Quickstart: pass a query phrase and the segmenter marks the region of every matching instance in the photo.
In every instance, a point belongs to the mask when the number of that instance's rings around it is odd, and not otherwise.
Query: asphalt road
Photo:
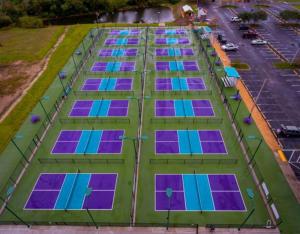
[[[231,17],[236,15],[237,12],[245,11],[250,11],[252,8],[250,4],[241,4],[239,8],[234,10],[224,8],[220,8],[216,5],[211,4],[208,9],[208,18],[217,18],[219,27],[215,30],[225,35],[228,41],[239,45],[239,50],[236,52],[228,52],[227,54],[232,61],[237,61],[246,63],[252,68],[248,71],[239,71],[242,78],[253,97],[256,98],[258,93],[266,79],[267,81],[257,102],[259,107],[273,129],[279,128],[280,124],[291,125],[296,125],[300,127],[300,76],[292,70],[279,70],[274,68],[273,63],[284,61],[283,59],[292,60],[296,53],[297,49],[297,44],[300,43],[300,35],[292,29],[280,27],[278,24],[278,19],[270,13],[267,21],[261,23],[257,31],[261,37],[268,41],[271,45],[257,46],[252,46],[249,39],[242,39],[242,32],[238,30],[238,24],[230,22]],[[300,139],[287,139],[281,138],[280,141],[284,149],[300,149]],[[275,7],[267,10],[277,13],[281,8]],[[299,179],[300,177],[300,155],[296,160],[299,165]],[[298,176],[298,169],[293,168]]]

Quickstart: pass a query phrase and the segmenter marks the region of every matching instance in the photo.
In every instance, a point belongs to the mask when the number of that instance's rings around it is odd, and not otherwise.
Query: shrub
[[[44,26],[43,21],[40,19],[35,17],[25,16],[24,17],[20,17],[19,20],[19,26],[23,28],[40,28]]]
[[[3,27],[8,26],[13,23],[12,22],[12,21],[10,17],[6,15],[0,15],[0,28]]]
[[[181,1],[179,0],[170,0],[168,1],[172,4],[176,4]]]

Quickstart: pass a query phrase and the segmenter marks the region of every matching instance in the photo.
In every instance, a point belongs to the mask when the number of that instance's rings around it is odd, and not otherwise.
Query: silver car
[[[267,41],[260,39],[255,39],[257,40],[252,40],[251,43],[253,45],[266,45],[267,43]]]
[[[223,45],[221,48],[225,51],[234,51],[238,50],[239,47],[236,45],[232,43],[230,43]]]

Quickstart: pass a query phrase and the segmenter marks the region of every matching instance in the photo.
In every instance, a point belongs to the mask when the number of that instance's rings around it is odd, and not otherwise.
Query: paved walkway
[[[191,228],[170,228],[167,232],[166,228],[156,228],[134,227],[136,228],[128,227],[102,227],[98,229],[94,227],[82,227],[60,226],[35,226],[31,228],[27,228],[23,226],[12,226],[8,225],[6,226],[0,226],[0,234],[6,234],[10,233],[17,234],[76,234],[99,234],[97,233],[106,234],[150,234],[155,233],[162,234],[166,233],[171,234],[196,234],[198,230]],[[242,229],[239,231],[236,229],[217,229],[212,232],[206,228],[199,228],[197,233],[206,234],[212,233],[221,234],[279,234],[278,229]]]

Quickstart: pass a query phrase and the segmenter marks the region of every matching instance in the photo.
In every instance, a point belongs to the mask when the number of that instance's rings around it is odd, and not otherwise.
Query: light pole
[[[248,165],[250,165],[254,159],[256,154],[258,151],[263,141],[262,138],[259,138],[253,135],[249,135],[248,137],[247,135],[247,139],[252,140],[259,140],[259,142],[249,162],[248,161]]]
[[[166,187],[166,195],[168,198],[168,207],[167,222],[166,228],[168,231],[169,226],[169,222],[171,209],[171,200],[173,193],[173,192],[172,188],[168,187],[167,189]]]
[[[139,113],[139,119],[141,122],[141,107],[142,109],[141,104],[142,97],[128,96],[127,98],[131,100],[136,100],[138,105]],[[144,99],[147,100],[152,98],[149,96],[144,96],[143,100]]]
[[[87,199],[86,200],[86,205],[87,203],[86,207],[86,211],[89,217],[92,221],[96,228],[97,229],[99,228],[92,215],[90,211],[89,212],[88,203],[88,199]],[[92,190],[91,188],[87,188],[86,193],[85,192],[86,198],[87,198],[91,195],[92,191]]]
[[[28,227],[29,229],[30,227],[31,226],[27,223],[20,217],[10,208],[7,206],[6,201],[6,200],[1,197],[0,196],[0,200],[4,203],[4,208],[9,212],[22,223]]]
[[[41,107],[43,110],[45,114],[47,119],[48,119],[49,123],[51,123],[51,120],[42,102],[44,100],[49,100],[49,96],[45,96],[43,97],[38,101],[41,106]]]
[[[11,141],[12,143],[16,148],[21,155],[24,160],[29,164],[29,162],[24,153],[20,148],[15,141],[17,139],[22,139],[23,137],[22,135],[18,135],[13,138],[11,138]]]
[[[158,18],[158,24],[160,24],[160,13],[162,12],[158,11],[157,10]]]
[[[97,31],[97,35],[99,35],[99,27],[98,23],[99,19],[99,12],[96,12],[96,21]]]
[[[147,140],[148,138],[148,137],[144,135],[140,137],[134,137],[124,136],[120,136],[119,139],[122,140],[131,140],[133,144],[133,146],[135,153],[135,159],[137,163],[138,159],[138,154],[137,150],[136,143],[138,140]]]
[[[297,51],[296,52],[290,63],[290,64],[294,64],[297,57],[298,53],[300,49],[300,43],[299,41]]]
[[[66,73],[64,72],[60,72],[58,76],[60,82],[64,92],[65,96],[67,96],[67,92],[64,85],[62,81],[66,76]]]
[[[247,190],[246,188],[247,194],[251,201],[251,205],[252,207],[250,212],[238,228],[239,232],[240,230],[245,224],[252,215],[254,213],[255,209],[254,196],[255,198],[253,190],[251,188],[247,188]]]
[[[265,79],[263,82],[263,83],[260,89],[258,94],[255,99],[252,107],[250,111],[250,113],[248,117],[248,119],[250,119],[252,115],[252,113],[255,107],[257,102],[258,102],[258,98],[259,99],[262,92],[264,88],[264,87],[266,84],[268,80],[269,79]]]

